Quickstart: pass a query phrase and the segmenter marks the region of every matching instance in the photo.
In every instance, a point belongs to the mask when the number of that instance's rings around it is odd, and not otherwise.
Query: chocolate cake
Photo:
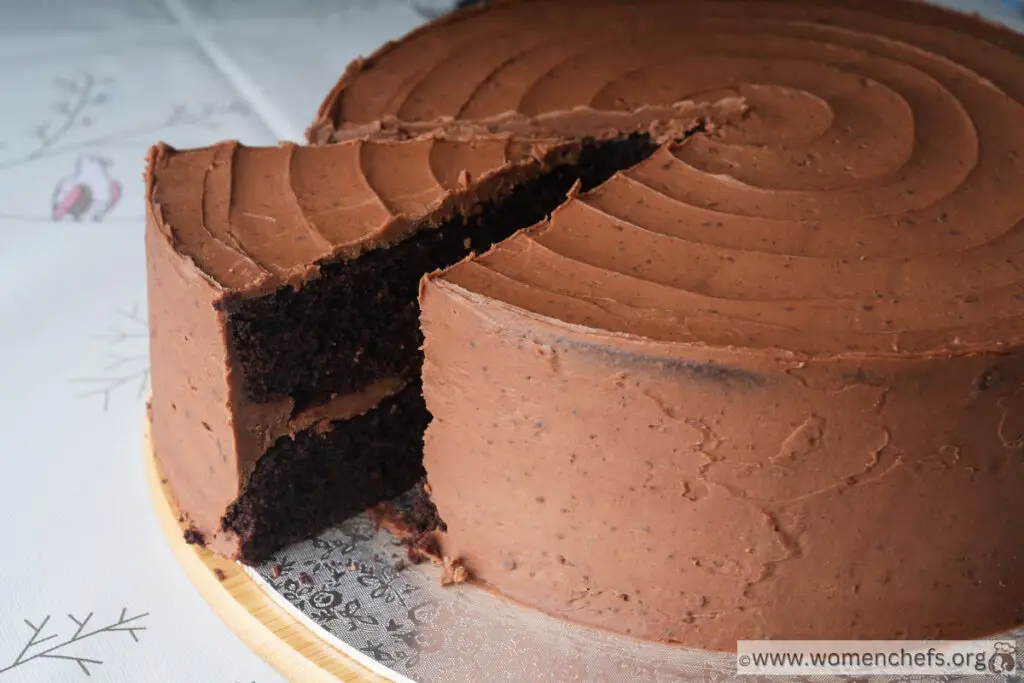
[[[308,131],[312,147],[245,148],[233,142],[186,152],[159,145],[150,155],[147,239],[154,390],[151,410],[156,454],[196,540],[247,562],[413,486],[425,474],[441,521],[436,541],[480,583],[557,616],[649,639],[729,650],[738,638],[957,638],[991,634],[1024,620],[1024,556],[1017,545],[1024,520],[1024,290],[1019,272],[1024,261],[1024,37],[976,19],[904,0],[641,0],[502,0],[440,19],[350,66]]]

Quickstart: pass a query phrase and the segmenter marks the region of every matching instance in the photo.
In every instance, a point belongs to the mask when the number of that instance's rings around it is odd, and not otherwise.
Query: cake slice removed
[[[573,185],[593,186],[651,154],[657,145],[647,133],[615,134],[601,140],[592,137],[531,143],[496,134],[461,141],[425,135],[409,140],[355,140],[322,147],[248,148],[232,142],[185,152],[157,145],[148,156],[147,249],[153,392],[151,412],[155,452],[188,528],[187,539],[249,563],[412,486],[422,477],[422,434],[428,420],[419,385],[421,359],[417,288],[423,274],[452,264],[539,220],[562,202]]]

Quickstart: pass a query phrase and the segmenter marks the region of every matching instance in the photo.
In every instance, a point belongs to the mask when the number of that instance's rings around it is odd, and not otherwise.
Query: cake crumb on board
[[[194,545],[205,546],[206,542],[203,533],[193,526],[190,526],[184,533],[183,538],[187,544]]]
[[[464,583],[470,578],[467,570],[462,564],[460,559],[456,559],[446,556],[442,559],[443,570],[440,582],[442,586]]]
[[[460,559],[441,555],[435,531],[443,526],[436,517],[436,510],[431,516],[420,509],[413,516],[398,510],[391,502],[385,502],[369,508],[368,513],[376,527],[390,532],[406,547],[408,562],[414,564],[427,560],[443,567],[440,582],[442,586],[464,583],[470,578],[468,571]],[[400,571],[406,567],[406,560],[399,559],[392,566],[395,572]]]

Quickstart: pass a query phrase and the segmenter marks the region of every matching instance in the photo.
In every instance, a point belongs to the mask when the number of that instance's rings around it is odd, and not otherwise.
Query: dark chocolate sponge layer
[[[240,538],[242,562],[250,563],[261,560],[285,544],[306,538],[382,500],[393,497],[411,488],[423,477],[422,458],[422,435],[428,420],[419,383],[415,382],[366,413],[350,419],[334,421],[323,429],[313,427],[295,435],[278,439],[258,462],[242,494],[229,508],[222,521],[223,529],[233,531]]]

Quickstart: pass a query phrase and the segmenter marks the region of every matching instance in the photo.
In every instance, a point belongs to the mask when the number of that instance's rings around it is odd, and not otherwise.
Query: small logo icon
[[[988,663],[988,668],[991,673],[996,674],[1005,674],[1012,673],[1016,667],[1015,649],[1013,644],[1000,642],[994,645],[995,653],[990,656]]]
[[[77,222],[86,217],[97,222],[102,221],[104,217],[118,202],[122,193],[122,184],[110,176],[109,169],[112,163],[108,158],[98,154],[84,154],[77,159],[74,172],[60,181],[55,188],[52,199],[52,218],[56,221],[61,221],[68,217]]]

